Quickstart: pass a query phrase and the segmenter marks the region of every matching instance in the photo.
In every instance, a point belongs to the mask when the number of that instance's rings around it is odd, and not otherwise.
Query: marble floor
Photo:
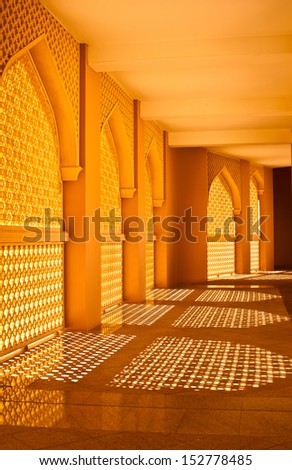
[[[176,289],[155,289],[149,292],[145,304],[124,304],[105,313],[101,326],[89,332],[68,331],[9,360],[2,364],[0,449],[207,449],[292,449],[292,270],[231,277]]]

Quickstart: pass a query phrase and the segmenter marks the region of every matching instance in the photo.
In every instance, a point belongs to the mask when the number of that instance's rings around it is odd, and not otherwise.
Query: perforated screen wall
[[[63,299],[63,243],[26,244],[21,241],[12,243],[9,234],[12,228],[17,231],[23,228],[27,217],[37,218],[31,224],[41,227],[54,224],[45,219],[45,209],[49,210],[50,216],[62,217],[62,186],[60,178],[58,141],[53,111],[29,56],[25,54],[10,66],[5,73],[3,81],[3,132],[2,137],[3,155],[1,159],[1,201],[0,224],[7,236],[7,240],[2,235],[0,250],[1,278],[1,308],[0,312],[1,324],[0,351],[4,352],[12,350],[56,329],[62,328],[64,324]]]
[[[102,226],[102,232],[107,240],[101,243],[101,307],[103,309],[121,302],[123,298],[123,246],[122,241],[118,242],[115,241],[116,237],[121,237],[121,221],[116,223],[113,219],[113,225],[109,222],[104,222]],[[110,210],[114,216],[121,219],[121,202],[119,190],[119,174],[118,159],[111,131],[108,123],[106,123],[103,128],[101,135],[101,166],[100,183],[101,191],[100,195],[101,199],[101,215],[104,217],[110,217]]]
[[[211,185],[209,192],[208,207],[208,216],[211,220],[208,224],[208,247],[207,252],[208,260],[208,278],[225,274],[230,274],[235,272],[235,245],[234,241],[230,241],[235,233],[235,229],[233,219],[233,206],[231,196],[228,190],[221,180],[220,176],[215,178]]]
[[[258,190],[256,185],[252,178],[250,181],[250,206],[251,210],[250,215],[251,219],[250,221],[251,227],[258,220],[259,216],[259,207]],[[250,241],[250,268],[251,272],[259,271],[259,242],[258,237],[254,238],[254,239]]]

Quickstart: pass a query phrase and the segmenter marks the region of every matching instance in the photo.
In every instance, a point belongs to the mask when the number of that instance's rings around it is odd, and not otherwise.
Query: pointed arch
[[[230,192],[232,198],[233,206],[233,215],[239,215],[241,212],[241,202],[240,193],[238,188],[234,180],[225,165],[224,167],[221,171],[217,176],[221,177],[224,183],[228,188]]]
[[[251,176],[251,179],[254,181],[258,191],[258,194],[259,196],[263,194],[264,192],[264,182],[263,178],[257,169]]]
[[[120,189],[121,198],[132,198],[136,190],[134,182],[134,162],[129,139],[126,130],[122,114],[118,104],[116,104],[110,114],[104,125],[108,122],[115,145],[118,157]]]
[[[148,150],[147,158],[149,163],[152,183],[152,189],[153,207],[161,207],[164,201],[164,184],[163,165],[161,164],[160,157],[154,137],[153,137]]]
[[[63,181],[70,181],[77,180],[79,174],[82,169],[79,165],[79,158],[78,143],[73,113],[63,84],[60,77],[56,64],[44,35],[42,35],[12,57],[6,65],[3,76],[12,64],[24,54],[29,52],[41,82],[48,97],[55,115],[59,138],[60,152],[60,166],[61,176]]]

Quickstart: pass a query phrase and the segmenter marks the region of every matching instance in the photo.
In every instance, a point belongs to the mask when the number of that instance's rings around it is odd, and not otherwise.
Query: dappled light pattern
[[[271,274],[263,274],[253,278],[253,279],[260,280],[265,280],[263,281],[270,280],[276,281],[279,280],[292,280],[292,273],[290,272],[281,272],[283,273]]]
[[[179,301],[183,300],[188,297],[188,295],[192,293],[194,289],[157,289],[159,288],[147,291],[146,296],[147,300],[158,300],[175,301]]]
[[[195,307],[190,305],[185,311],[173,324],[173,326],[187,328],[185,327],[198,328],[247,328],[258,327],[291,320],[288,316],[280,315],[267,312],[250,309],[221,307],[201,306]]]
[[[110,382],[110,387],[150,390],[173,389],[182,388],[197,391],[204,389],[216,391],[237,391],[244,390],[248,387],[256,388],[271,383],[276,379],[285,379],[288,375],[292,375],[292,360],[288,357],[248,344],[238,344],[227,341],[201,340],[196,340],[185,337],[180,338],[168,336],[158,338],[143,351]]]
[[[54,380],[61,382],[77,382],[82,379],[88,374],[132,340],[135,336],[119,335],[113,335],[105,336],[101,334],[74,332],[68,332],[63,335],[47,342],[3,363],[2,367],[4,376],[3,379],[4,387],[20,387],[27,386],[31,383],[39,379],[47,381]]]
[[[232,290],[228,291],[227,289],[219,289],[210,291],[208,290],[204,291],[196,300],[198,302],[250,302],[269,301],[275,299],[280,299],[280,296],[272,294],[259,292],[255,291],[239,290]]]

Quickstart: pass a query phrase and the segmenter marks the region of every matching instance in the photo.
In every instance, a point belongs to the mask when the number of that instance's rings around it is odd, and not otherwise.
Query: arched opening
[[[121,215],[120,174],[118,156],[115,144],[108,120],[103,127],[101,134],[101,151],[100,174],[100,205],[101,215],[105,220],[101,225],[101,233],[102,237],[101,246],[101,306],[102,312],[108,308],[122,302],[123,298],[123,251]]]
[[[209,192],[207,213],[208,219],[207,267],[208,279],[224,275],[229,275],[235,273],[235,230],[234,215],[240,211],[240,199],[235,200],[237,207],[235,210],[231,189],[229,183],[231,179],[227,170],[216,176],[210,187]],[[237,192],[234,194],[237,196]]]
[[[150,145],[147,157],[148,159],[151,177],[152,183],[152,191],[153,207],[161,207],[164,201],[164,180],[163,167],[155,141],[155,139],[153,138]]]
[[[29,55],[35,68],[35,72],[38,76],[40,81],[51,104],[55,118],[56,126],[59,138],[60,162],[61,177],[63,181],[73,181],[78,179],[78,176],[82,168],[79,165],[79,150],[78,135],[72,109],[54,59],[51,52],[44,35],[42,35],[10,59],[5,68],[3,75],[4,80],[6,73],[14,63],[18,61],[23,55]]]
[[[1,177],[3,184],[1,216],[1,268],[5,275],[3,290],[3,314],[1,320],[1,335],[0,350],[6,354],[18,350],[59,330],[64,327],[63,256],[63,243],[61,239],[63,208],[62,184],[60,170],[59,134],[52,106],[30,54],[25,51],[8,63],[2,78],[4,118],[3,123],[3,134],[6,150],[1,163]],[[47,228],[51,229],[48,237]]]
[[[261,176],[258,171],[253,173],[250,179],[250,197],[249,220],[250,232],[249,236],[250,244],[250,272],[255,272],[259,271],[260,267],[260,227],[257,222],[260,218],[260,200],[259,196],[263,193],[264,187],[263,180]]]
[[[145,163],[145,214],[147,231],[146,236],[147,236],[146,245],[146,291],[153,289],[155,281],[154,280],[154,243],[153,210],[153,196],[152,178],[149,161],[146,156]]]

